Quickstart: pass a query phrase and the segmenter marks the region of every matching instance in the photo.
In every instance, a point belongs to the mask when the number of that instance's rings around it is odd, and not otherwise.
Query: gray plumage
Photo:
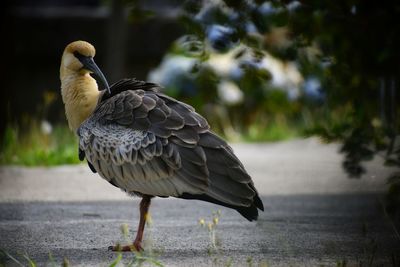
[[[229,145],[215,134],[210,131],[207,121],[190,106],[161,93],[157,85],[143,82],[132,79],[125,79],[111,86],[111,94],[104,92],[94,112],[87,120],[83,122],[78,130],[80,151],[83,152],[92,168],[108,181],[127,192],[136,194],[166,197],[170,196],[183,198],[204,200],[236,209],[245,217],[250,220],[256,219],[258,215],[257,207],[263,211],[263,206],[251,179]]]

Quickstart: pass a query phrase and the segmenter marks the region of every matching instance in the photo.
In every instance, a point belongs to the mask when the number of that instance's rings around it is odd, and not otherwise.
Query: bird
[[[91,171],[98,174],[111,184],[131,195],[141,197],[139,223],[133,244],[122,246],[115,245],[108,248],[114,251],[141,251],[145,225],[153,197],[189,199],[205,201],[236,210],[249,221],[257,220],[259,214],[258,210],[264,211],[263,203],[250,176],[227,142],[212,131],[206,119],[196,112],[194,108],[163,93],[161,85],[132,78],[120,80],[110,86],[104,75],[94,61],[96,51],[93,45],[85,41],[80,40],[67,44],[62,55],[60,70],[61,94],[69,127],[79,138],[78,156],[81,161],[86,160]],[[95,77],[101,82],[99,86]]]

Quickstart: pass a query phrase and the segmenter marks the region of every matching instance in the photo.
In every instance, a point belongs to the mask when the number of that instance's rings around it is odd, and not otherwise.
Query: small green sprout
[[[22,255],[28,262],[30,267],[37,267],[36,263],[32,260],[26,252],[24,252],[26,253]]]
[[[53,256],[51,252],[49,252],[48,256],[50,263],[52,267],[56,267],[56,263]]]
[[[213,230],[214,226],[213,228],[214,224],[210,222],[207,224],[207,227],[209,231],[213,231]]]
[[[248,267],[252,267],[253,265],[253,261],[252,257],[247,257],[247,261],[246,259],[248,266]]]
[[[233,260],[230,256],[227,261],[225,263],[225,267],[231,267],[233,263]]]
[[[152,218],[150,213],[149,212],[145,214],[145,221],[147,226],[150,227],[151,227],[151,226],[153,223]]]
[[[65,257],[64,257],[62,265],[62,267],[69,267],[70,265],[70,264],[69,260]]]
[[[110,267],[114,267],[118,265],[122,259],[122,254],[120,253],[118,253],[117,258],[108,266]]]
[[[123,223],[122,225],[121,223],[120,229],[122,234],[125,239],[128,238],[129,232],[129,227],[127,223]]]
[[[133,245],[131,247],[131,252],[133,253],[133,257],[127,265],[123,265],[128,267],[141,266],[146,263],[153,266],[157,266],[161,267],[164,265],[156,258],[159,256],[159,252],[155,252],[153,248],[153,242],[151,234],[151,230],[153,222],[150,212],[145,215],[145,220],[147,228],[146,235],[144,241],[143,240],[145,251],[136,251]],[[129,232],[129,228],[128,224],[124,223],[120,226],[121,233],[124,239],[124,241],[128,241]],[[117,257],[110,266],[120,266],[122,259],[123,255],[119,252]],[[122,247],[118,243],[117,246]]]
[[[199,219],[199,222],[200,226],[205,226],[205,220],[203,219]]]
[[[216,228],[219,222],[221,214],[221,210],[216,211],[212,212],[212,217],[211,221],[207,222],[204,218],[200,218],[199,221],[199,225],[206,228],[209,234],[210,242],[211,244],[208,250],[209,255],[210,254],[218,249],[218,243],[216,235]]]
[[[216,225],[218,224],[219,220],[219,218],[218,217],[214,217],[213,220],[213,224]]]

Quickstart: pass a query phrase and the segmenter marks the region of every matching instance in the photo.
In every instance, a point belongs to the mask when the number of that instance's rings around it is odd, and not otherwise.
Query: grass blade
[[[109,266],[110,267],[115,267],[122,259],[122,255],[120,252],[117,257]]]
[[[3,250],[0,250],[2,252],[13,261],[20,266],[24,267],[24,265],[11,255],[7,252]]]

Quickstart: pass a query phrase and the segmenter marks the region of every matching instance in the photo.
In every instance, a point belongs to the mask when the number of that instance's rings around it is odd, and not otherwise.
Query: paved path
[[[266,262],[270,266],[317,266],[321,265],[336,266],[337,262],[344,260],[353,264],[371,265],[390,264],[392,255],[400,254],[400,242],[388,220],[383,216],[380,201],[382,192],[385,188],[385,177],[390,170],[383,168],[378,160],[368,164],[368,174],[360,180],[348,179],[341,169],[341,155],[337,154],[338,145],[321,145],[315,138],[274,144],[235,145],[234,149],[252,176],[266,206],[257,223],[249,223],[236,212],[207,203],[174,199],[156,199],[151,206],[153,225],[146,233],[147,245],[156,251],[152,258],[167,266],[227,266],[231,262],[235,266],[257,266]],[[86,165],[54,168],[26,168],[4,167],[0,169],[0,248],[23,260],[18,254],[25,252],[41,266],[45,265],[50,251],[56,262],[60,263],[64,257],[68,258],[72,266],[107,266],[117,257],[116,253],[107,251],[108,246],[124,240],[119,227],[126,222],[130,226],[129,239],[134,236],[138,215],[138,199],[131,199],[86,169]],[[211,212],[221,208],[222,213],[216,232],[219,241],[217,251],[209,252],[210,240],[208,231],[197,223],[199,218],[210,220]],[[128,263],[135,255],[129,253],[123,255],[123,262]],[[0,255],[0,261],[12,266],[12,262]]]
[[[382,166],[382,162],[378,159],[367,164],[368,173],[361,179],[349,179],[341,167],[342,155],[337,152],[339,148],[336,144],[322,144],[315,138],[310,139],[268,144],[233,144],[234,150],[252,177],[258,190],[261,195],[321,194],[381,192],[385,190],[386,186],[385,179],[390,170]],[[64,166],[52,168],[29,168],[7,167],[0,168],[0,202],[29,201],[85,201],[108,200],[126,200],[131,199],[126,195],[121,193],[119,189],[111,186],[97,175],[92,173],[86,164],[74,166]]]

